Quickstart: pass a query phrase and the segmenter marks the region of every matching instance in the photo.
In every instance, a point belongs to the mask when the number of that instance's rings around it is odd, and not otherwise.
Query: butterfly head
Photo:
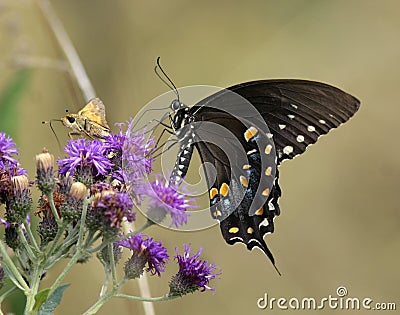
[[[170,108],[174,111],[174,115],[172,119],[172,125],[175,131],[176,131],[182,128],[187,124],[189,123],[189,107],[177,99],[171,102]]]
[[[77,118],[78,118],[76,114],[67,114],[67,115],[61,118],[62,123],[68,128],[75,130],[79,130],[80,129],[78,125]]]

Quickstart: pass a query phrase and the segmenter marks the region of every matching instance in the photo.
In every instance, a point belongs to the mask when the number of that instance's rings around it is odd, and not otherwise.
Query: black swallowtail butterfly
[[[278,166],[283,160],[292,158],[302,153],[321,136],[345,122],[358,110],[360,103],[356,98],[337,88],[323,83],[301,80],[281,79],[283,80],[264,80],[242,83],[213,94],[192,107],[188,107],[178,100],[172,102],[171,107],[174,112],[172,126],[181,144],[177,160],[169,182],[178,185],[186,175],[194,148],[198,150],[202,163],[212,163],[216,171],[215,178],[211,176],[207,167],[204,168],[210,195],[210,208],[212,217],[220,221],[221,234],[229,245],[241,241],[250,250],[257,246],[266,254],[275,266],[275,261],[263,238],[265,234],[274,232],[274,219],[280,212],[278,202],[281,192],[278,182]],[[214,143],[213,139],[218,139],[224,143],[229,152]],[[222,127],[221,132],[208,128],[209,123]],[[251,103],[256,112],[255,116],[244,103]],[[239,152],[243,152],[245,159],[239,158]],[[226,130],[228,134],[223,134],[222,128]]]

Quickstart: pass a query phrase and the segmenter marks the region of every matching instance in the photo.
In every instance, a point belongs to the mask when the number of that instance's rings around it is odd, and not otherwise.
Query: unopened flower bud
[[[54,165],[54,156],[51,154],[45,149],[43,149],[43,152],[37,155],[36,156],[36,168],[39,170],[45,171],[45,172],[50,169],[53,169]]]
[[[82,200],[86,197],[88,189],[87,188],[83,183],[79,182],[76,182],[72,184],[70,191],[70,196],[76,199],[77,200]]]
[[[67,222],[75,222],[79,220],[81,216],[83,204],[83,201],[87,194],[88,189],[82,182],[76,182],[71,185],[70,191],[65,200],[61,206],[61,215],[63,219]]]
[[[53,170],[54,164],[54,156],[45,149],[42,150],[44,151],[36,156],[37,180],[37,184],[39,188],[43,193],[48,194],[53,190],[55,186],[54,169]]]
[[[39,224],[37,228],[38,233],[40,236],[42,245],[46,245],[47,244],[54,239],[58,231],[58,226],[54,217],[49,215],[50,216],[45,216]]]
[[[18,249],[22,247],[22,244],[19,237],[17,229],[18,229],[18,226],[11,224],[11,225],[5,228],[5,241],[8,246],[14,250]]]
[[[30,211],[32,204],[32,199],[30,195],[29,186],[29,182],[28,178],[24,175],[20,175],[18,176],[14,176],[11,178],[12,194],[10,201],[6,207],[6,211],[7,221],[11,223],[22,223],[25,218]]]
[[[28,189],[29,187],[29,181],[27,177],[28,176],[22,175],[18,176],[14,176],[11,178],[12,186],[13,190],[16,192],[23,192],[23,191]]]

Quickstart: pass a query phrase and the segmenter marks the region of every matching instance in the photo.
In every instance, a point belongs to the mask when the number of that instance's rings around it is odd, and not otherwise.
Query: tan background
[[[283,213],[276,221],[276,232],[266,238],[283,276],[279,277],[260,251],[249,252],[239,245],[229,246],[224,242],[217,227],[202,232],[179,233],[153,227],[149,233],[157,239],[162,239],[172,253],[174,246],[190,242],[194,248],[204,247],[204,256],[224,270],[220,280],[213,282],[217,294],[198,293],[176,300],[155,305],[157,314],[279,314],[277,310],[258,310],[255,301],[266,293],[273,297],[325,297],[336,292],[338,286],[345,285],[352,297],[370,297],[377,302],[396,302],[399,309],[400,275],[399,268],[400,174],[399,124],[400,44],[400,3],[396,1],[198,1],[93,1],[52,1],[79,53],[98,94],[106,104],[109,124],[120,122],[135,114],[144,104],[168,89],[152,73],[156,57],[161,55],[164,64],[178,86],[201,84],[224,86],[255,79],[272,78],[302,78],[324,81],[340,87],[362,99],[362,107],[353,120],[322,139],[304,155],[282,165],[280,169],[283,194],[280,204]],[[32,74],[32,81],[22,100],[18,124],[18,144],[22,152],[21,162],[33,174],[33,157],[44,145],[59,155],[56,142],[49,129],[40,124],[41,120],[61,117],[65,109],[78,110],[83,104],[75,104],[69,92],[62,73],[36,66]],[[1,66],[0,89],[16,70],[6,63],[22,52],[31,57],[56,57],[49,30],[32,1],[0,1],[0,60]],[[55,314],[79,314],[96,299],[103,276],[101,265],[94,260],[88,264],[76,267],[66,281],[72,284],[65,294],[62,305]],[[143,314],[141,304],[122,300],[112,300],[98,314]],[[169,278],[177,269],[172,263],[161,279],[151,279],[150,284],[154,297],[167,292]],[[337,310],[325,310],[322,314],[344,314],[349,312]],[[56,273],[51,271],[45,284],[50,284]],[[58,134],[65,138],[65,130],[58,125]],[[126,292],[138,294],[136,285]],[[296,311],[296,314],[312,314],[308,312]],[[396,312],[373,312],[379,314]]]

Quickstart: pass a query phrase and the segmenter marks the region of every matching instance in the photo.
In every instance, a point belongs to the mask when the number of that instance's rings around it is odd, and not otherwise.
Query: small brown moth
[[[102,101],[98,98],[94,98],[89,101],[77,114],[68,114],[64,117],[61,118],[62,123],[68,128],[73,130],[68,134],[72,138],[73,135],[80,135],[84,134],[91,138],[102,139],[110,133],[110,128],[106,120],[105,107]]]

